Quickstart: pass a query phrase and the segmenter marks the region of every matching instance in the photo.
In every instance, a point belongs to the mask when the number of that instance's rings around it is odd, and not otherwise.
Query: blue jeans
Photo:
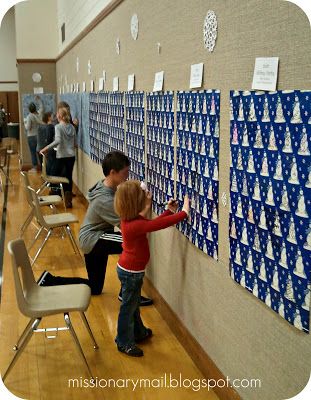
[[[118,267],[117,268],[117,273],[121,283],[122,299],[118,320],[117,336],[115,340],[118,346],[129,348],[135,344],[135,339],[138,340],[146,335],[147,331],[141,319],[139,307],[140,303],[141,290],[145,273],[144,272],[138,273],[134,273],[128,272]]]
[[[28,136],[27,139],[28,139],[28,143],[31,155],[32,163],[33,167],[36,167],[38,163],[37,157],[37,153],[36,149],[37,145],[37,136]]]

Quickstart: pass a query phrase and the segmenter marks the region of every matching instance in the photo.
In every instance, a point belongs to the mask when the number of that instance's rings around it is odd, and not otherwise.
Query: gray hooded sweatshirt
[[[114,231],[114,226],[120,226],[120,219],[116,214],[114,210],[114,200],[115,190],[104,185],[102,181],[98,181],[88,192],[87,198],[89,201],[89,205],[83,222],[80,228],[79,237],[80,246],[84,254],[90,253],[102,234]]]
[[[60,158],[75,157],[75,136],[76,134],[75,129],[72,124],[68,123],[69,124],[62,124],[60,123],[55,126],[55,138],[53,142],[46,147],[49,149],[56,147],[56,158]]]

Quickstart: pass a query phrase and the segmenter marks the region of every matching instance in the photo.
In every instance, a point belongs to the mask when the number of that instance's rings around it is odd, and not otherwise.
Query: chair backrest
[[[29,177],[27,173],[28,172],[23,172],[21,171],[20,173],[22,177],[26,194],[27,201],[31,208],[35,207],[33,205],[32,196],[28,188],[30,185]]]
[[[27,316],[31,316],[27,299],[27,295],[33,291],[37,286],[37,284],[34,277],[26,247],[23,239],[18,239],[8,242],[8,250],[11,256],[16,295],[18,306],[20,310],[23,314]]]
[[[41,208],[39,202],[38,196],[35,190],[29,186],[28,185],[28,190],[32,197],[32,203],[34,208],[35,216],[38,222],[41,226],[46,227],[46,223],[43,216]]]
[[[7,151],[6,147],[2,147],[4,148],[0,148],[0,168],[4,168],[6,166],[7,162]]]

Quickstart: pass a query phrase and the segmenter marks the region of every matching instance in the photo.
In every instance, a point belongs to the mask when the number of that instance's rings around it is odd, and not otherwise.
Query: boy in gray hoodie
[[[115,232],[115,227],[119,227],[120,221],[114,210],[114,197],[118,185],[128,179],[130,162],[127,156],[118,151],[114,151],[107,154],[102,163],[102,169],[106,179],[98,181],[89,191],[88,194],[89,206],[84,220],[81,226],[79,235],[80,247],[84,253],[87,271],[92,294],[101,294],[103,289],[108,258],[109,254],[120,254],[122,251],[122,237],[120,232]],[[152,300],[141,296],[141,305],[148,305],[152,304]],[[119,300],[122,300],[120,293]]]

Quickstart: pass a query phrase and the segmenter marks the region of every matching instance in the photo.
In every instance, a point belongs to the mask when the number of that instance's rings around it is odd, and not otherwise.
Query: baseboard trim
[[[153,299],[155,306],[172,331],[206,379],[222,380],[226,380],[226,378],[197,341],[183,324],[178,317],[163,298],[147,277],[144,277],[144,284],[143,288],[147,295]],[[213,390],[221,400],[241,400],[240,395],[231,387],[218,388],[216,386]]]

